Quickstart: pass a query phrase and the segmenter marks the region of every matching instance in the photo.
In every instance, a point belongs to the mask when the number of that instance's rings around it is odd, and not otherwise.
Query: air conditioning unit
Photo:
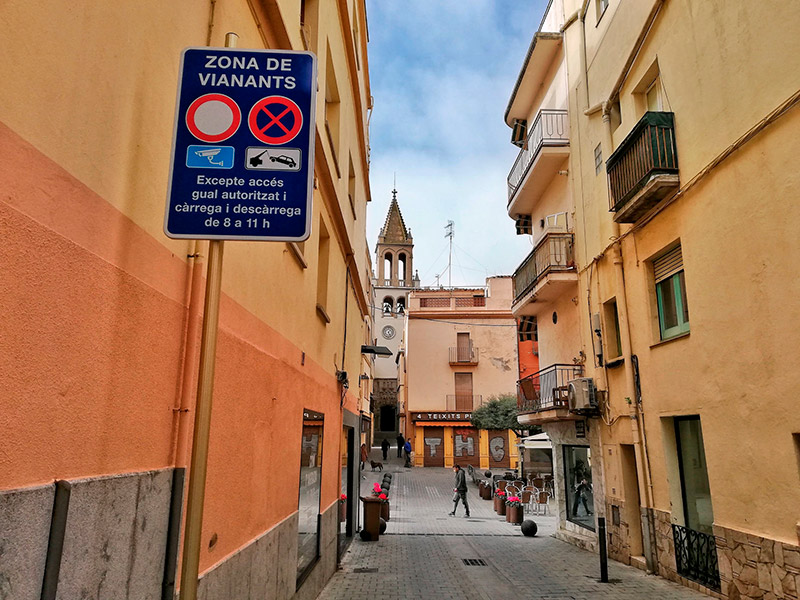
[[[593,414],[597,413],[599,409],[596,389],[592,378],[579,378],[568,382],[568,402],[570,412],[581,414]]]

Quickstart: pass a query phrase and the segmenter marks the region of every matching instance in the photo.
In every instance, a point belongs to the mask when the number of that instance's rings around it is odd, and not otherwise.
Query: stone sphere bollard
[[[385,533],[385,532],[387,528],[387,523],[382,517],[380,520],[380,526],[379,533],[381,534]]]
[[[537,524],[532,520],[526,520],[521,524],[521,529],[522,533],[526,536],[531,537],[535,536],[538,530]]]

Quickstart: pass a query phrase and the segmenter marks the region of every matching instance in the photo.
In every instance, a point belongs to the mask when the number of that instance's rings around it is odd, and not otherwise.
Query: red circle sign
[[[256,103],[250,111],[248,121],[249,128],[253,135],[262,142],[273,145],[285,144],[295,138],[299,133],[303,123],[302,111],[292,100],[282,96],[270,96],[262,99]]]
[[[186,125],[193,136],[202,141],[216,143],[227,139],[235,133],[241,123],[241,112],[239,107],[233,99],[222,94],[212,93],[201,96],[193,101],[186,112]]]

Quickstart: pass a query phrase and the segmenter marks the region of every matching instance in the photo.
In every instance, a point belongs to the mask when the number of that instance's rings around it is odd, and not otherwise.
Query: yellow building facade
[[[523,70],[505,119],[513,127],[515,102],[528,89],[552,85],[553,61],[564,60],[568,94],[569,136],[568,189],[573,201],[574,264],[578,280],[575,322],[569,327],[570,353],[578,355],[584,388],[556,383],[552,396],[563,398],[561,407],[547,407],[538,393],[520,381],[521,419],[557,433],[585,419],[592,459],[594,518],[576,524],[572,508],[584,515],[574,491],[575,467],[561,469],[561,526],[578,543],[594,546],[597,515],[606,519],[610,555],[711,594],[729,598],[798,597],[800,566],[800,485],[798,467],[800,423],[792,394],[800,376],[793,366],[781,367],[786,349],[797,345],[797,284],[793,272],[800,246],[792,233],[800,216],[795,201],[800,183],[791,164],[798,149],[800,83],[797,78],[800,11],[790,3],[705,2],[689,5],[671,0],[639,2],[553,0],[525,64],[550,61],[548,69]],[[539,299],[516,296],[514,314],[530,312]],[[540,356],[550,352],[538,313]],[[518,220],[535,215],[535,210],[508,214]],[[757,24],[769,22],[768,34]]]
[[[238,48],[312,51],[318,66],[311,237],[302,243],[226,241],[208,469],[200,551],[200,598],[314,598],[335,570],[340,550],[356,529],[361,415],[368,415],[372,356],[361,352],[371,341],[370,288],[371,264],[364,226],[369,199],[367,111],[371,106],[368,69],[366,6],[362,0],[219,0],[208,2],[145,2],[6,3],[0,11],[7,54],[0,69],[0,136],[7,159],[0,168],[4,279],[0,299],[4,315],[0,372],[5,390],[0,405],[0,508],[4,557],[0,579],[11,583],[18,598],[39,598],[43,586],[60,597],[80,597],[80,590],[102,588],[104,597],[172,598],[181,557],[179,536],[185,505],[183,485],[191,449],[208,242],[168,239],[162,233],[180,53],[188,46],[224,46],[227,31],[238,34]],[[50,540],[62,535],[64,547],[54,548]]]

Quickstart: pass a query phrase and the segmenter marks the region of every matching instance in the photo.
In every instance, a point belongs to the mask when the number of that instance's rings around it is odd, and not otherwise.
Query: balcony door
[[[461,363],[470,362],[471,356],[471,350],[470,333],[457,333],[457,361]]]
[[[471,411],[473,407],[473,384],[472,373],[455,373],[455,407],[456,411]]]

